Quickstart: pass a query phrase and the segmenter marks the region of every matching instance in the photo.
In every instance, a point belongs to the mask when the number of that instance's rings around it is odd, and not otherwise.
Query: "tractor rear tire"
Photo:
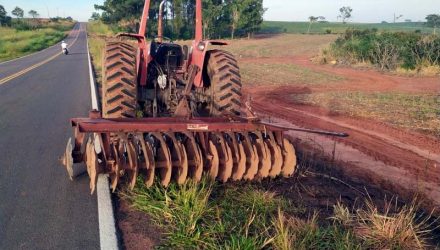
[[[212,50],[208,52],[207,57],[206,75],[209,80],[209,88],[211,92],[211,96],[210,115],[215,117],[224,114],[231,114],[239,116],[241,108],[242,87],[240,71],[236,60],[232,54],[226,51],[220,50]]]
[[[118,41],[109,41],[105,47],[105,53],[103,63],[103,75],[102,98],[102,109],[104,118],[135,118],[136,114],[137,100],[137,80],[136,59],[137,49],[129,43]]]

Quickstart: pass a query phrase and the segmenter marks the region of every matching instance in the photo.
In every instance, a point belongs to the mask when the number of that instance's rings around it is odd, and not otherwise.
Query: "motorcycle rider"
[[[62,53],[67,54],[68,53],[68,49],[67,48],[68,44],[64,41],[62,41],[61,44],[62,49]]]

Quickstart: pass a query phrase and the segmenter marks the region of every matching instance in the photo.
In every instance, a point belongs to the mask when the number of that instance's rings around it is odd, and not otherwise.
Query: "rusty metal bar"
[[[211,118],[203,119],[185,120],[173,118],[165,118],[131,119],[101,119],[79,118],[77,119],[72,119],[72,125],[78,129],[82,133],[116,133],[120,132],[124,133],[145,132],[184,132],[188,131],[199,132],[232,132],[255,131],[265,132],[266,131],[286,131],[284,128],[267,124],[239,121],[231,121],[223,119],[215,119]]]

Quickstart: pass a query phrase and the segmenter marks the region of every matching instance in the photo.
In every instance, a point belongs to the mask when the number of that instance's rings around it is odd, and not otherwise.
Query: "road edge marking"
[[[109,180],[107,175],[100,174],[98,178],[97,187],[98,218],[99,228],[100,245],[100,249],[105,250],[119,250],[116,230],[114,213],[111,199],[110,190]],[[96,86],[93,73],[89,48],[88,38],[87,31],[87,25],[84,30],[85,30],[86,34],[87,49],[89,68],[89,72],[91,93],[92,107],[94,109],[99,110],[97,99],[97,95]],[[95,140],[95,144],[98,143],[99,145],[99,140]]]

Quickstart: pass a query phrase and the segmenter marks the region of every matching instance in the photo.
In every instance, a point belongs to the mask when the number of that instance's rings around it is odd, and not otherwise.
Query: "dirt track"
[[[399,91],[412,93],[425,92],[440,92],[440,85],[437,78],[412,78],[387,75],[374,71],[316,65],[310,62],[307,56],[298,56],[293,58],[276,58],[242,59],[241,63],[247,62],[270,63],[288,63],[307,67],[315,71],[325,72],[344,77],[344,81],[338,85],[319,87],[301,86],[301,84],[292,84],[288,86],[273,86],[259,82],[257,87],[247,88],[244,93],[253,97],[252,106],[258,112],[282,119],[277,122],[287,122],[295,126],[345,132],[349,133],[350,137],[346,139],[336,139],[327,137],[295,133],[291,134],[303,141],[311,141],[318,148],[328,155],[335,154],[337,159],[346,163],[345,170],[350,176],[361,178],[365,181],[387,187],[400,194],[408,197],[417,194],[427,198],[426,203],[440,209],[440,139],[414,132],[398,129],[376,121],[335,114],[324,108],[297,104],[292,100],[291,95],[334,90],[391,91]]]

